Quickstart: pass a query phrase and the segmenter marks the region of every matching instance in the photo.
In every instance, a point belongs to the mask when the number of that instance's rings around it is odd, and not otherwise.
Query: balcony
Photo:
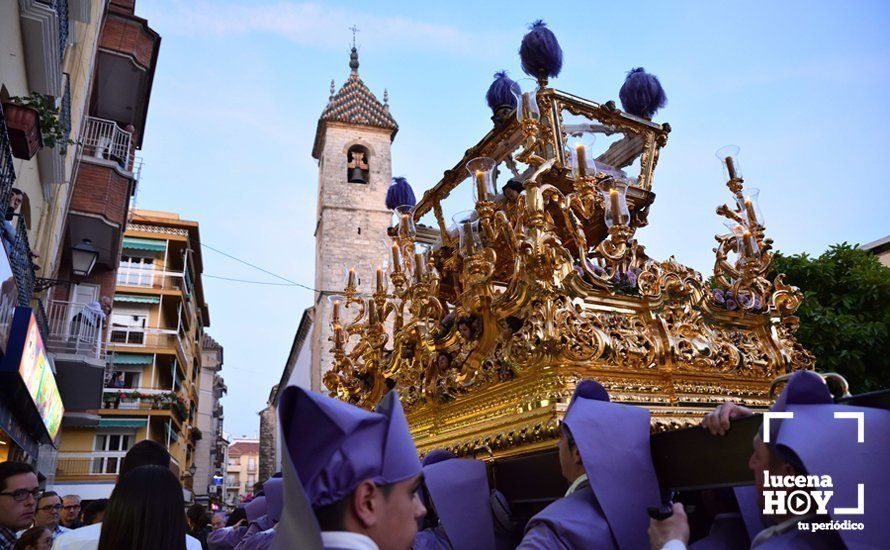
[[[124,286],[158,290],[174,290],[182,292],[185,294],[189,293],[185,281],[185,277],[184,273],[163,271],[149,268],[138,268],[123,266],[118,268],[116,286]]]
[[[100,408],[102,403],[102,386],[104,382],[105,364],[104,317],[83,304],[57,300],[50,302],[47,312],[47,347],[54,353],[60,393],[67,411],[83,411]],[[93,417],[94,422],[98,422],[98,417]]]
[[[132,327],[116,325],[112,325],[109,334],[108,345],[112,347],[114,351],[131,351],[141,348],[150,348],[155,353],[163,353],[173,350],[174,354],[178,351],[180,367],[184,376],[186,370],[186,366],[192,364],[192,355],[188,347],[184,343],[182,337],[177,330],[148,327]]]
[[[137,146],[141,142],[161,38],[148,24],[146,20],[134,15],[131,9],[119,9],[109,8],[100,33],[96,61],[96,77],[92,100],[91,112],[98,116],[117,121],[124,125],[133,124],[137,131]]]
[[[89,116],[82,139],[84,156],[96,159],[111,161],[117,164],[121,170],[132,174],[135,160],[135,145],[132,132],[121,129],[115,121]]]
[[[181,423],[186,419],[188,412],[185,402],[180,395],[172,391],[153,388],[104,388],[103,403],[103,413],[109,410],[130,411],[171,411],[173,416]]]
[[[90,480],[113,480],[115,476],[119,474],[121,463],[126,453],[125,451],[98,451],[94,452],[59,452],[56,464],[56,479],[82,478]]]
[[[56,97],[62,92],[62,76],[61,63],[68,37],[68,19],[67,0],[19,0],[22,41],[25,52],[25,64],[30,90]]]

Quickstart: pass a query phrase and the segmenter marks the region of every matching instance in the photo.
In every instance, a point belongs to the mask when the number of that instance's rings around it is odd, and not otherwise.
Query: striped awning
[[[153,239],[129,237],[125,237],[122,244],[122,248],[127,249],[142,250],[162,252],[166,251],[166,241]]]
[[[120,294],[116,294],[113,301],[118,302],[143,303],[155,304],[160,302],[160,298],[158,296],[140,295]]]
[[[147,365],[152,363],[153,355],[149,354],[114,353],[109,360],[115,365]]]
[[[99,422],[99,427],[101,428],[105,427],[110,428],[139,428],[147,426],[147,418],[101,418]]]

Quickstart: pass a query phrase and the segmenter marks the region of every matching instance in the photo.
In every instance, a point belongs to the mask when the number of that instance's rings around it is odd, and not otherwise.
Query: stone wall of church
[[[332,358],[331,349],[330,307],[326,295],[343,291],[347,269],[354,266],[362,291],[373,291],[375,269],[384,258],[386,231],[392,216],[385,206],[385,198],[392,177],[390,131],[380,129],[329,123],[325,132],[323,149],[319,164],[318,218],[316,229],[316,271],[315,288],[322,291],[322,295],[317,295],[313,323],[311,384],[313,390],[322,391],[322,376],[331,366]],[[363,145],[369,152],[370,182],[365,184],[347,182],[347,149],[356,144]],[[344,310],[344,317],[350,313]]]

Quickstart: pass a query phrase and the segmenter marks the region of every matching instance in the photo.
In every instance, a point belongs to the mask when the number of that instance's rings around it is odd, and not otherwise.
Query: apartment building
[[[228,390],[220,373],[223,363],[223,347],[209,335],[204,335],[199,388],[198,417],[197,425],[200,436],[196,444],[194,464],[196,468],[194,487],[195,500],[200,503],[222,505],[224,498],[224,484],[226,477],[226,448],[228,444],[223,433],[223,409],[220,400]]]
[[[238,506],[244,499],[253,497],[256,484],[261,481],[259,477],[259,462],[260,444],[259,439],[233,438],[228,448],[228,459],[225,492],[225,503],[230,506]]]
[[[101,407],[94,411],[99,418],[97,425],[64,427],[56,473],[55,491],[79,494],[84,498],[97,498],[109,495],[125,452],[137,441],[151,439],[166,446],[172,455],[172,468],[182,481],[186,499],[191,499],[194,486],[196,445],[204,436],[197,424],[205,329],[209,324],[209,313],[205,301],[201,274],[203,270],[198,223],[182,219],[175,213],[139,210],[132,210],[124,233],[113,295],[114,305],[107,319],[106,361],[110,372],[102,391]]]

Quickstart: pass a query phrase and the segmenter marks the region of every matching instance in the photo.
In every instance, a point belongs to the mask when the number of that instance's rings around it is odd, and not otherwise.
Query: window
[[[248,470],[251,471],[255,470],[256,467],[255,458],[251,457],[249,457],[248,462]]]
[[[248,488],[252,488],[255,484],[256,480],[254,475],[249,475],[248,477],[247,486]]]
[[[232,485],[236,485],[237,483],[237,479],[235,475],[233,474],[229,474],[227,478],[227,484],[231,486]]]
[[[117,280],[118,285],[132,286],[151,287],[154,285],[155,272],[155,257],[143,257],[132,255],[122,255],[118,269]]]
[[[135,437],[135,433],[103,433],[96,434],[94,442],[94,456],[92,460],[91,473],[96,474],[118,474],[121,462],[126,451],[128,451],[133,444]]]
[[[144,329],[146,328],[148,317],[147,313],[132,314],[117,312],[113,312],[111,316],[111,331],[110,340],[112,343],[133,344],[141,345],[145,343],[145,334]]]
[[[353,145],[347,152],[347,181],[350,183],[358,183],[365,184],[369,183],[369,152],[364,146],[358,145]]]

